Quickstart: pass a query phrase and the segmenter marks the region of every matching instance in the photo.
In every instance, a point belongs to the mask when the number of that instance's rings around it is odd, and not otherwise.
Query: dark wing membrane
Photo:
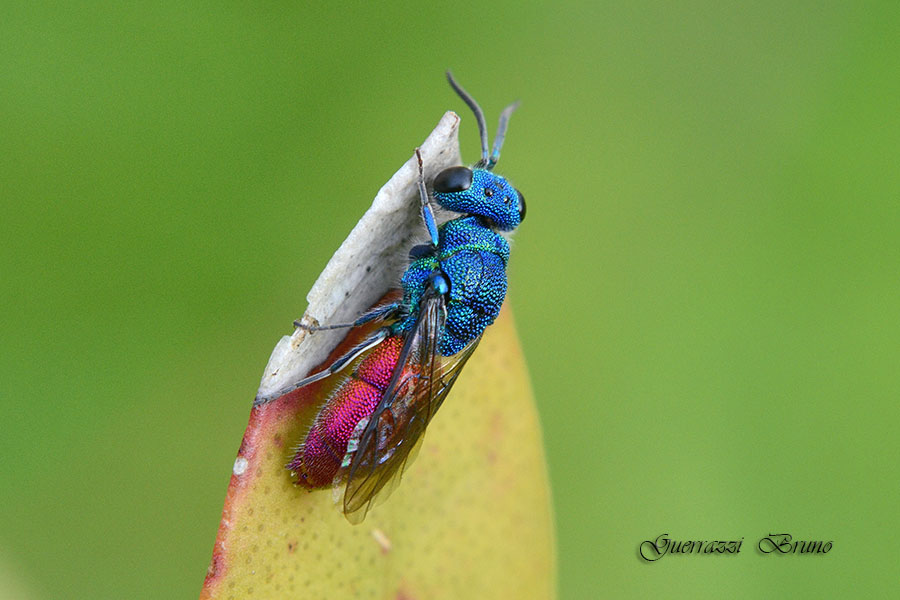
[[[335,484],[346,482],[343,494],[343,510],[348,520],[355,523],[361,522],[376,500],[381,501],[391,493],[399,481],[405,468],[415,456],[427,426],[447,395],[462,368],[477,345],[480,338],[474,340],[453,357],[443,358],[437,353],[437,344],[445,318],[444,298],[440,296],[432,296],[423,300],[417,322],[402,349],[391,380],[382,399],[360,434],[354,451],[349,451]],[[352,440],[349,448],[355,447]]]

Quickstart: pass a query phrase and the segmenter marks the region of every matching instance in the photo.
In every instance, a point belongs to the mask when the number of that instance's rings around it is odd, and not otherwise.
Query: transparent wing
[[[397,365],[383,397],[366,425],[360,427],[358,436],[351,440],[342,467],[335,480],[336,486],[346,481],[343,491],[343,510],[348,520],[354,523],[360,523],[374,503],[384,500],[395,488],[406,467],[415,456],[422,440],[426,427],[443,402],[461,370],[481,339],[474,340],[452,357],[443,358],[437,352],[437,344],[445,318],[444,298],[440,296],[433,296],[423,300],[418,320],[401,351]]]

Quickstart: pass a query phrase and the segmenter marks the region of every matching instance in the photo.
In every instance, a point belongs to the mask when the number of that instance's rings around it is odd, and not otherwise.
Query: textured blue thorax
[[[411,315],[395,325],[396,333],[406,332],[414,325],[416,309],[427,287],[429,278],[436,269],[440,269],[451,285],[447,305],[447,318],[438,345],[438,352],[445,357],[456,354],[469,342],[481,335],[485,328],[493,322],[499,313],[507,289],[506,266],[511,251],[507,240],[487,226],[480,217],[468,216],[449,221],[440,227],[437,253],[414,260],[403,275],[402,282],[404,293],[403,303]]]

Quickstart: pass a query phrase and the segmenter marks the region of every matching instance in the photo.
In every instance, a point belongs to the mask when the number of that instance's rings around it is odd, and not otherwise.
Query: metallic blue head
[[[519,225],[525,216],[525,197],[504,178],[484,168],[452,167],[441,172],[434,180],[434,197],[440,206],[451,211],[484,217],[496,228],[505,231],[511,231]]]
[[[460,87],[448,71],[447,76],[452,87],[472,110],[477,120],[482,144],[482,158],[470,169],[462,166],[448,168],[438,174],[433,183],[434,198],[444,209],[483,217],[499,230],[510,231],[515,229],[525,217],[525,197],[502,177],[491,172],[498,161],[510,116],[517,106],[518,102],[507,107],[501,114],[493,148],[489,154],[487,133],[483,111],[471,96]]]

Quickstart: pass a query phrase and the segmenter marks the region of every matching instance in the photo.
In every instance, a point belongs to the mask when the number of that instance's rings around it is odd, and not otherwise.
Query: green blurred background
[[[0,472],[0,596],[36,598],[167,598],[196,596],[210,556],[231,466],[268,353],[304,309],[306,291],[383,182],[407,159],[448,108],[461,113],[464,157],[478,158],[476,124],[443,79],[448,66],[485,107],[491,127],[504,104],[520,97],[500,166],[528,198],[528,218],[517,235],[511,267],[511,297],[542,416],[558,526],[559,586],[563,598],[761,596],[864,597],[900,588],[892,542],[898,519],[900,279],[900,4],[860,3],[583,3],[521,5],[515,2],[375,3],[342,9],[326,3],[58,3],[54,6],[6,1],[0,23],[0,253],[3,427]],[[637,544],[663,533],[678,539],[745,539],[740,555],[668,557],[648,566],[637,559]],[[755,542],[770,531],[835,542],[827,556],[760,556]]]

